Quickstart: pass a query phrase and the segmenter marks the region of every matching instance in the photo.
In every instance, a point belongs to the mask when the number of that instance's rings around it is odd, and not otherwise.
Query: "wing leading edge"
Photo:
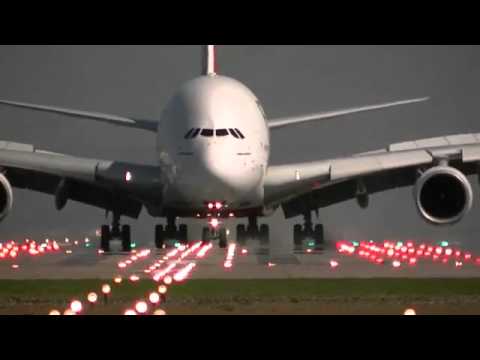
[[[440,160],[446,159],[455,167],[459,168],[467,175],[477,173],[476,163],[480,162],[480,134],[462,134],[414,141],[391,145],[385,149],[354,155],[349,157],[313,162],[269,167],[265,183],[265,191],[266,203],[270,206],[282,205],[288,218],[301,214],[298,209],[307,206],[312,210],[328,206],[355,198],[358,181],[365,182],[369,194],[391,189],[413,185],[416,181],[419,169],[435,165]]]
[[[92,120],[111,124],[119,126],[127,127],[145,130],[153,132],[157,131],[158,122],[154,120],[148,120],[136,119],[114,115],[101,113],[70,109],[58,107],[34,104],[0,99],[0,105],[3,105],[33,110],[64,115],[72,117]]]
[[[422,98],[418,98],[393,102],[347,109],[325,112],[304,115],[274,119],[270,120],[268,124],[270,129],[276,129],[308,122],[326,120],[336,118],[353,114],[372,111],[384,109],[392,107],[428,101],[430,97],[426,97]]]

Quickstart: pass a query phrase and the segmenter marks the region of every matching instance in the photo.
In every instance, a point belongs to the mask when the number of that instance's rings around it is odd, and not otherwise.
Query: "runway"
[[[148,255],[122,268],[118,264],[129,260],[132,255],[119,253],[107,254],[98,253],[97,245],[93,240],[87,249],[83,240],[77,240],[77,246],[72,240],[68,244],[59,241],[60,251],[37,256],[20,255],[14,259],[0,259],[0,279],[20,280],[25,279],[111,279],[118,274],[124,277],[135,275],[142,279],[151,279],[153,272],[147,274],[149,266],[156,263],[164,269],[176,262],[178,268],[191,264],[193,268],[187,275],[192,279],[306,279],[359,278],[474,278],[480,276],[480,263],[475,262],[475,254],[467,261],[459,262],[452,257],[448,263],[419,258],[414,266],[404,263],[397,268],[393,266],[393,259],[385,258],[383,265],[355,256],[342,254],[336,249],[329,249],[318,251],[297,251],[294,256],[298,264],[269,263],[268,249],[259,247],[254,244],[243,247],[231,245],[229,249],[220,249],[214,244],[203,257],[197,256],[199,248],[181,259],[164,259],[172,249],[159,250],[144,248],[137,250],[137,254],[143,251],[149,250]],[[228,252],[234,252],[228,258]]]

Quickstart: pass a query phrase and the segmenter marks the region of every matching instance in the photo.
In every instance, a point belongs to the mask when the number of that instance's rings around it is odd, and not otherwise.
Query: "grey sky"
[[[480,70],[480,46],[287,46],[253,45],[249,46],[220,46],[218,50],[219,73],[241,80],[256,93],[270,117],[300,114],[414,97],[433,96],[429,103],[409,106],[375,113],[361,114],[318,124],[308,124],[275,132],[272,138],[272,162],[276,164],[313,160],[381,148],[390,143],[445,134],[480,131],[477,124]],[[0,98],[141,117],[158,118],[168,99],[181,84],[199,74],[201,61],[199,46],[98,46],[0,46]],[[82,156],[153,163],[155,159],[155,138],[151,134],[47,114],[0,107],[1,139],[35,144],[39,148]],[[473,176],[475,203],[473,211],[459,225],[440,229],[426,224],[417,216],[411,189],[397,190],[372,197],[369,210],[360,210],[354,201],[337,205],[320,212],[331,239],[347,238],[352,239],[414,238],[427,240],[450,239],[476,245],[480,228],[477,179]],[[12,236],[80,233],[94,229],[103,222],[103,211],[71,202],[62,213],[55,211],[53,197],[14,189],[14,208],[11,214],[0,226],[2,240]],[[133,235],[139,243],[152,243],[154,221],[144,212],[139,222],[133,222]],[[272,237],[290,235],[292,221],[286,222],[280,210],[269,222],[272,226]]]

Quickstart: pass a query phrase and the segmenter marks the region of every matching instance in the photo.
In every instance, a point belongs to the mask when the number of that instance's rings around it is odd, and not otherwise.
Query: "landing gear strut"
[[[294,242],[296,250],[301,250],[304,240],[314,240],[315,248],[319,248],[324,242],[324,229],[322,224],[318,224],[314,226],[312,222],[311,212],[304,213],[304,226],[298,224],[294,226]]]
[[[268,244],[269,240],[269,225],[262,224],[259,228],[258,223],[258,219],[255,215],[248,218],[248,224],[247,228],[242,224],[237,226],[237,242],[242,245],[246,244],[247,239],[259,240],[262,245]]]
[[[110,241],[114,239],[119,239],[122,243],[122,251],[127,252],[131,252],[131,229],[129,225],[120,226],[120,215],[114,212],[112,226],[106,225],[102,225],[101,230],[101,249],[105,252],[110,252]]]
[[[155,228],[155,244],[158,249],[162,248],[167,240],[177,240],[184,245],[188,244],[188,226],[183,224],[177,227],[176,224],[176,217],[172,216],[167,217],[167,224],[165,228],[161,225],[157,225]]]

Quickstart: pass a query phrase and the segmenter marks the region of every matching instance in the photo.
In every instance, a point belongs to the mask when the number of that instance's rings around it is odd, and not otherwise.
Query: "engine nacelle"
[[[426,171],[418,180],[415,186],[414,193],[416,205],[422,217],[432,224],[439,225],[453,224],[460,221],[471,209],[473,201],[473,193],[471,184],[463,173],[456,169],[448,166],[437,166]]]
[[[13,193],[11,185],[7,178],[2,174],[0,174],[0,221],[4,219],[10,212],[12,208],[13,202]]]

